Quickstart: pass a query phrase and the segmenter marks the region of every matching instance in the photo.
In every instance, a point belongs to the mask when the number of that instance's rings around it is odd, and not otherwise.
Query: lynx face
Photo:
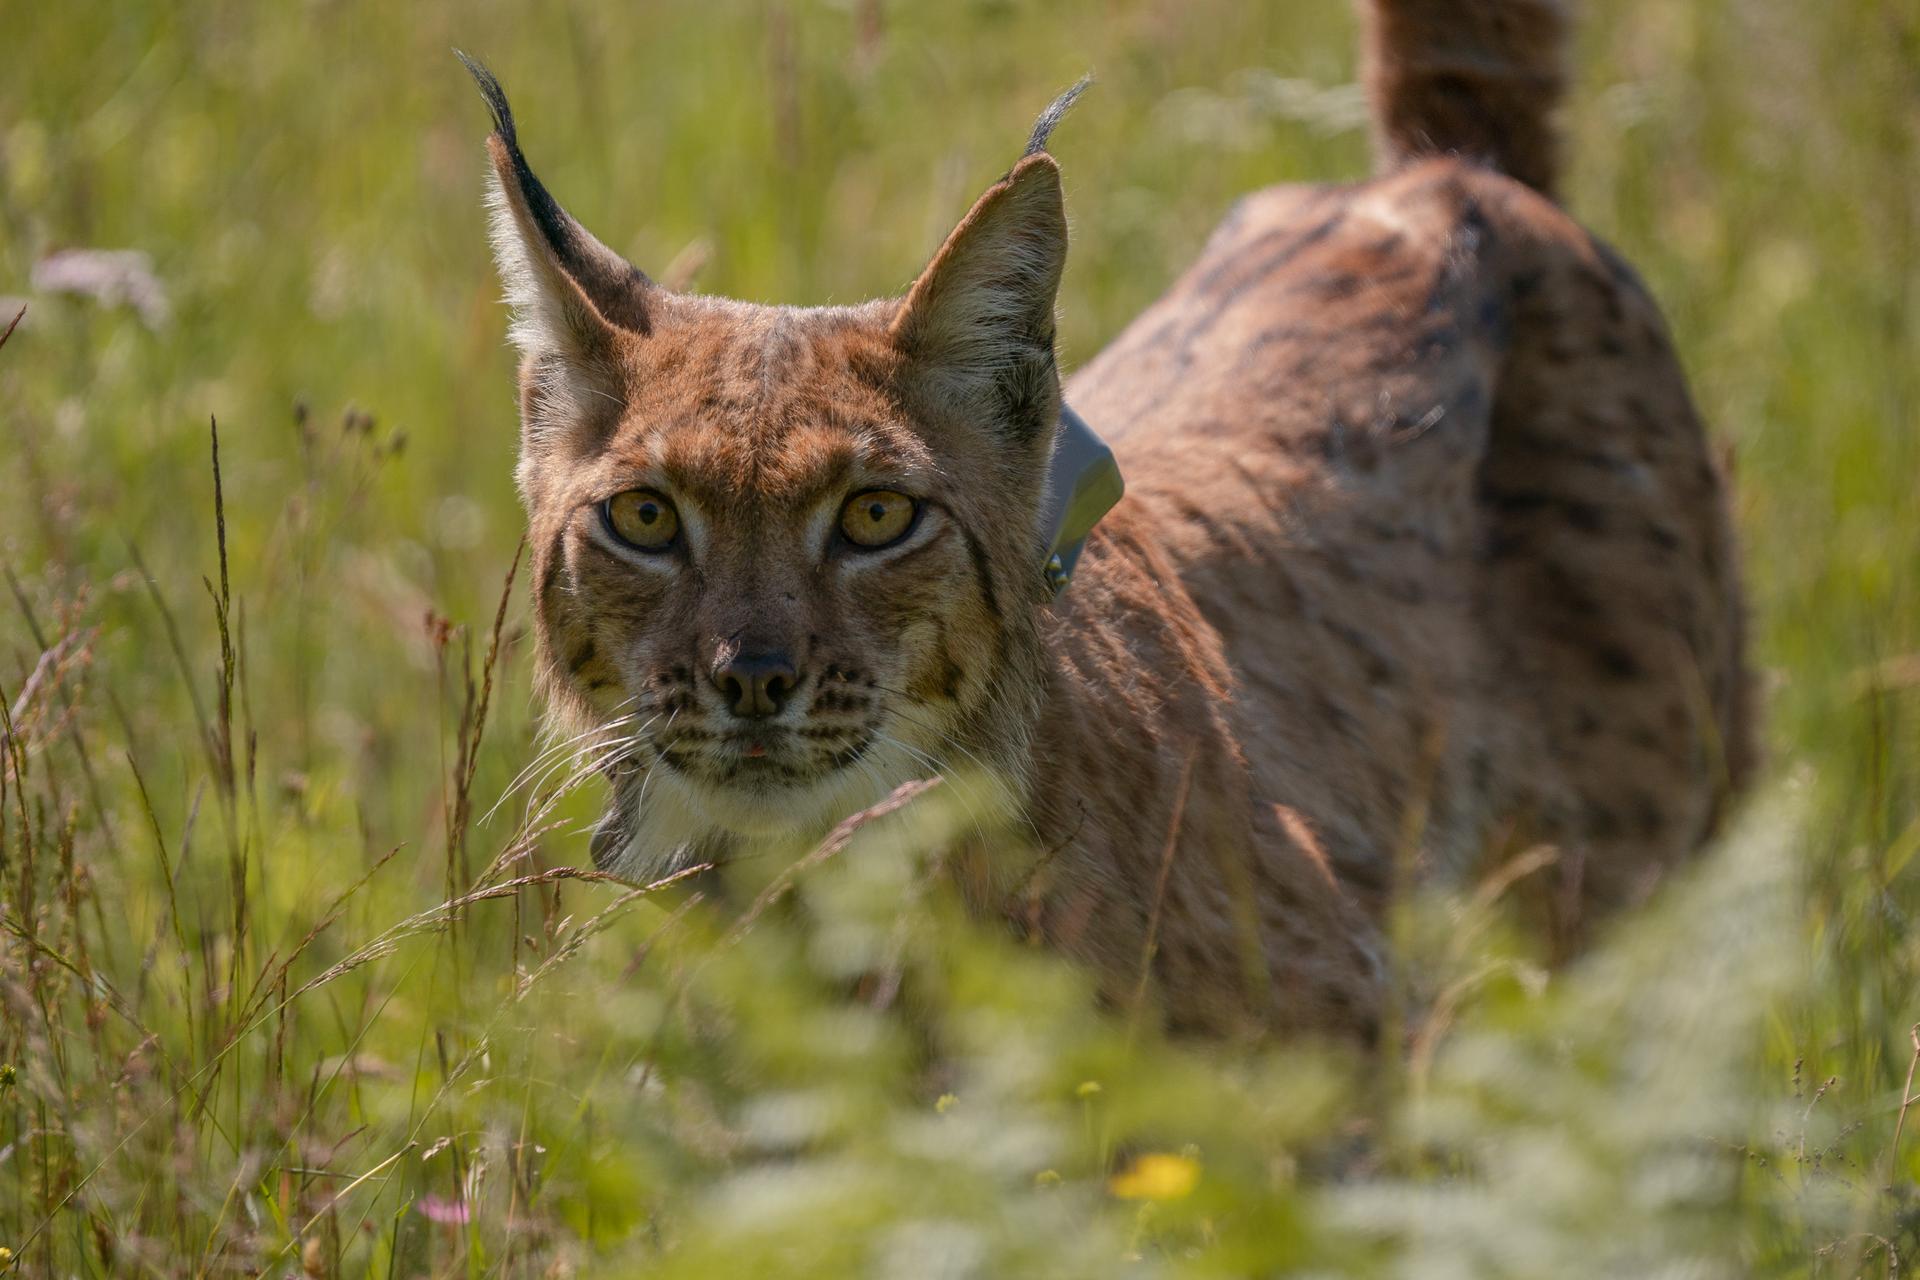
[[[912,375],[886,337],[890,310],[798,312],[676,300],[628,355],[620,413],[589,450],[529,467],[528,497],[543,543],[541,612],[560,693],[631,745],[621,762],[652,774],[649,797],[735,834],[771,834],[821,825],[950,755],[964,721],[990,700],[1006,610],[1030,587],[1035,495],[1032,482],[1009,483],[995,474],[1009,445],[965,423],[927,423],[911,407]]]
[[[808,837],[901,782],[963,761],[995,772],[1017,792],[1023,734],[1037,696],[1038,508],[1059,407],[1051,315],[1066,243],[1056,166],[1038,145],[973,207],[905,299],[839,309],[775,308],[669,293],[606,249],[556,205],[525,164],[498,84],[476,69],[494,111],[494,240],[523,357],[520,481],[534,548],[537,627],[543,683],[564,731],[589,740],[616,776],[616,824],[602,859],[635,874],[656,871],[715,839]]]

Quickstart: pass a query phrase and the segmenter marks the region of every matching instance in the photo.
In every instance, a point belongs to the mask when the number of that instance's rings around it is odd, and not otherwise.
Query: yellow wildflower
[[[1200,1177],[1200,1166],[1197,1160],[1188,1155],[1167,1153],[1147,1153],[1138,1157],[1126,1168],[1109,1179],[1108,1190],[1118,1198],[1133,1200],[1166,1201],[1180,1199],[1191,1193]]]

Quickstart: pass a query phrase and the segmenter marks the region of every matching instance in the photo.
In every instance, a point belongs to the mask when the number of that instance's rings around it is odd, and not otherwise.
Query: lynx
[[[1045,145],[1065,102],[1043,115],[1023,156],[966,213],[904,297],[831,308],[762,306],[665,289],[597,241],[557,204],[528,167],[500,84],[469,63],[492,109],[492,236],[521,357],[519,486],[528,515],[540,685],[560,731],[608,742],[612,803],[593,843],[599,865],[637,878],[795,849],[905,780],[949,771],[989,780],[947,872],[975,911],[1090,965],[1107,1000],[1127,1001],[1144,975],[1174,1031],[1376,1037],[1383,1012],[1383,913],[1410,876],[1480,875],[1525,848],[1554,851],[1534,888],[1550,935],[1570,948],[1601,914],[1635,902],[1707,838],[1754,764],[1742,599],[1723,477],[1657,307],[1629,267],[1554,202],[1567,15],[1560,0],[1374,0],[1364,17],[1379,174],[1358,184],[1274,187],[1243,198],[1184,277],[1063,387],[1054,356],[1055,306],[1068,242],[1058,167]],[[1089,538],[1063,594],[1039,528],[1064,395],[1113,442],[1129,491]]]

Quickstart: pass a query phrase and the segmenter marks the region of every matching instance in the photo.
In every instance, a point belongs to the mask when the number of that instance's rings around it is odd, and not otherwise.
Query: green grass
[[[875,823],[741,932],[701,904],[575,877],[599,786],[553,770],[482,819],[537,753],[521,596],[495,621],[517,541],[512,371],[479,212],[484,112],[449,48],[488,58],[512,92],[533,164],[587,225],[650,270],[708,255],[698,286],[760,300],[842,302],[901,288],[1055,90],[1091,68],[1100,82],[1056,138],[1076,237],[1061,308],[1067,361],[1084,360],[1167,282],[1238,193],[1272,181],[1358,176],[1368,164],[1351,89],[1353,22],[1342,4],[1060,3],[407,6],[361,1],[20,6],[0,20],[0,292],[32,304],[0,358],[0,711],[0,1244],[27,1275],[1211,1275],[1904,1274],[1920,1256],[1920,1115],[1897,1141],[1920,993],[1920,225],[1920,12],[1885,0],[1592,4],[1580,41],[1569,203],[1641,267],[1668,311],[1707,415],[1735,453],[1759,659],[1767,675],[1773,779],[1721,852],[1583,966],[1547,976],[1491,906],[1460,898],[1407,905],[1403,969],[1450,996],[1407,1060],[1371,1070],[1283,1051],[1204,1050],[1092,1013],[1079,975],[953,920],[909,816]],[[32,288],[33,264],[63,247],[144,249],[171,298],[170,321]],[[842,976],[882,960],[901,972],[908,1018],[844,1000]],[[217,530],[208,422],[218,417],[224,517]]]

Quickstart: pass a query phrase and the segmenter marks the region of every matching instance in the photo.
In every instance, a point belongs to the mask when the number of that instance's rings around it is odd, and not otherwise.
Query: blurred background
[[[1615,0],[1580,15],[1565,202],[1647,276],[1736,474],[1775,776],[1744,837],[1699,879],[1689,930],[1651,919],[1583,977],[1548,979],[1490,916],[1443,960],[1467,980],[1406,1073],[1199,1052],[1088,1021],[1074,979],[929,912],[924,999],[943,1056],[971,1064],[935,1081],[913,1036],[844,1011],[805,937],[779,931],[700,962],[701,925],[677,916],[678,960],[641,964],[672,908],[554,879],[432,915],[463,889],[583,863],[596,783],[479,821],[537,755],[521,597],[500,601],[518,540],[513,370],[481,215],[486,112],[450,50],[486,60],[511,93],[530,163],[578,219],[653,275],[760,302],[844,303],[902,289],[1058,89],[1091,70],[1097,84],[1056,135],[1074,238],[1061,306],[1064,363],[1079,365],[1173,278],[1238,194],[1272,182],[1358,179],[1369,169],[1353,16],[1341,0],[984,0],[505,5],[111,1],[12,7],[0,20],[0,327],[27,308],[0,357],[0,699],[6,718],[0,1262],[37,1274],[603,1274],[630,1268],[795,1275],[1322,1271],[1530,1275],[1692,1258],[1711,1273],[1893,1274],[1915,1247],[1919,1124],[1903,1121],[1920,1010],[1920,432],[1920,7],[1908,0]],[[1524,1070],[1598,1030],[1584,1096]],[[1408,907],[1409,946],[1461,932],[1461,903]],[[1556,1205],[1533,1254],[1500,1251],[1532,1197]],[[1646,1214],[1648,1252],[1621,1258],[1599,1211]],[[1715,968],[1702,911],[1755,912]],[[1442,1048],[1455,1006],[1485,1020],[1464,1066]],[[814,915],[866,922],[869,899],[823,887]],[[1536,1100],[1485,1109],[1499,1056]],[[1491,1196],[1472,1223],[1427,1198]],[[209,422],[218,419],[223,520],[216,523]],[[1569,1107],[1586,1116],[1579,1140],[1551,1137]],[[897,911],[900,868],[877,881]]]

